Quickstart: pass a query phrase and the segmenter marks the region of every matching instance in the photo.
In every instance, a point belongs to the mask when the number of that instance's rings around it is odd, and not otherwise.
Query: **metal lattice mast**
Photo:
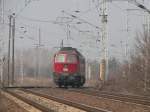
[[[107,75],[107,63],[108,65],[107,57],[108,59],[107,52],[107,11],[106,0],[100,0],[102,1],[100,5],[101,21],[102,26],[101,31],[101,37],[102,51],[102,55],[100,67],[100,79],[103,81],[105,81],[105,78],[107,78],[106,73]]]
[[[129,13],[130,9],[127,9],[126,12],[126,37],[127,35],[125,42],[125,53],[126,61],[129,60],[129,50],[130,52],[129,48],[129,44],[128,43],[130,39],[130,29],[129,22],[130,24],[129,20],[130,21],[129,17]],[[130,75],[130,68],[131,66],[129,62],[128,63],[128,70],[127,74]],[[129,2],[127,2],[127,8],[129,6]]]
[[[3,28],[4,20],[4,0],[0,0],[0,32],[1,30],[0,34],[0,38],[3,39],[4,32]],[[3,81],[3,52],[4,44],[2,43],[5,43],[1,41],[1,45],[0,46],[1,46],[0,53],[0,82],[2,85]]]
[[[148,49],[147,47],[146,50],[144,58],[144,66],[145,64],[144,71],[145,71],[144,74],[144,91],[147,91],[148,87],[148,80],[149,82],[148,77],[148,67],[149,61],[148,63],[149,58],[149,54]],[[144,15],[143,21],[144,20],[143,24],[144,30],[144,31],[149,37],[150,33],[150,15],[146,13]],[[144,0],[143,3],[144,5]]]

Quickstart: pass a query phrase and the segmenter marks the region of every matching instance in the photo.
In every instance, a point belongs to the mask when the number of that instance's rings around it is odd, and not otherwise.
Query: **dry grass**
[[[101,90],[103,85],[102,81],[98,80],[86,80],[86,82],[85,86],[90,87],[92,87],[100,90],[100,88]]]
[[[14,87],[15,86],[36,86],[45,87],[49,87],[53,85],[54,85],[52,79],[48,77],[40,77],[36,78],[32,77],[24,77],[23,81],[19,76],[15,81]]]
[[[2,100],[1,89],[0,92],[0,112],[4,112],[2,104],[3,101]]]

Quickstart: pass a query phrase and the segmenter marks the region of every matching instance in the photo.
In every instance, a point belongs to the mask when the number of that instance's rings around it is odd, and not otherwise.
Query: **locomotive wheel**
[[[64,88],[68,89],[66,88],[68,88],[68,84],[64,84]]]
[[[75,88],[80,88],[81,85],[79,81],[78,83],[75,84]]]
[[[75,86],[74,84],[71,85],[73,89]]]
[[[68,85],[67,81],[64,81],[64,87],[67,88],[68,88]]]
[[[84,78],[82,75],[81,80],[80,84],[81,82],[81,86],[83,86],[85,82],[85,77]]]
[[[75,87],[78,88],[81,86],[81,76],[77,76],[76,78]]]
[[[76,87],[79,88],[80,86],[80,84],[77,84]]]
[[[58,85],[60,89],[62,86],[62,84],[60,83]]]

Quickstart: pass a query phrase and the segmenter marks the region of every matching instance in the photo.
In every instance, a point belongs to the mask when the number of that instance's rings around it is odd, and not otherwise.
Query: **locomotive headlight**
[[[68,72],[68,68],[63,68],[64,73],[65,72]]]

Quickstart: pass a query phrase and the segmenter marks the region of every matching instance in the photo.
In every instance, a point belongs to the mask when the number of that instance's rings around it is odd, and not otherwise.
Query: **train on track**
[[[58,85],[60,87],[64,86],[65,87],[71,86],[74,87],[79,87],[84,85],[85,81],[85,59],[83,55],[75,48],[69,47],[63,47],[54,55],[53,62],[53,79],[56,85]]]

